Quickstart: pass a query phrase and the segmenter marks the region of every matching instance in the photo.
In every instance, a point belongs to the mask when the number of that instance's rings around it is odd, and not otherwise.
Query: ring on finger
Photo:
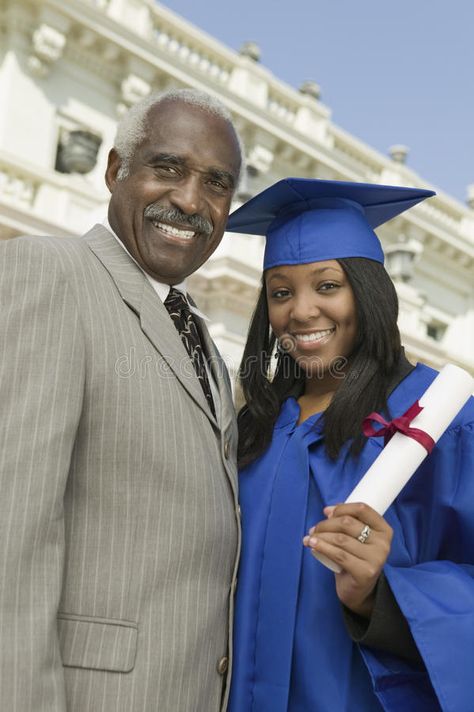
[[[370,535],[372,530],[371,529],[368,525],[365,525],[357,538],[360,543],[364,544],[367,540]]]

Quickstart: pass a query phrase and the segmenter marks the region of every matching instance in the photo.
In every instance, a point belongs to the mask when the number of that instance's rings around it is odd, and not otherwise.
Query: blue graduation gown
[[[340,604],[335,593],[334,575],[319,563],[301,543],[308,528],[324,518],[323,506],[343,501],[380,452],[384,442],[377,438],[369,439],[357,461],[343,455],[335,463],[327,458],[324,448],[321,417],[316,414],[298,426],[299,406],[293,397],[284,402],[268,450],[240,473],[243,543],[236,603],[233,672],[229,712],[369,712],[373,710],[431,712],[441,709],[453,712],[474,712],[474,402],[471,398],[384,516],[394,530],[393,544],[384,571],[427,667],[419,670],[395,656],[353,643],[345,630]],[[437,374],[432,369],[420,364],[393,391],[388,402],[391,417],[399,417],[420,397]]]

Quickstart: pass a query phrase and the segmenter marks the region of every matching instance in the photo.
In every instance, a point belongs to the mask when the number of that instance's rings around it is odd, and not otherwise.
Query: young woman
[[[411,366],[404,355],[397,326],[398,303],[395,290],[384,269],[382,248],[372,228],[433,194],[423,190],[339,182],[285,179],[255,198],[231,215],[228,230],[266,235],[263,286],[251,324],[241,369],[241,381],[246,403],[239,415],[243,545],[237,597],[233,673],[229,712],[358,712],[410,710],[472,712],[472,652],[474,648],[474,437],[474,405],[471,398],[383,518],[364,504],[341,504],[383,448],[383,439],[363,436],[363,419],[376,410],[389,421],[404,414],[435,378],[436,372],[424,365]],[[336,576],[312,557],[311,552],[324,554],[342,567]],[[274,346],[278,343],[276,369],[271,369]]]

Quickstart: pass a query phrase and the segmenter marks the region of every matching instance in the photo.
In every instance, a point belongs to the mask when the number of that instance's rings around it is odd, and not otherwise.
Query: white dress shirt
[[[139,264],[130,253],[124,244],[113,230],[106,216],[101,223],[114,237],[118,243],[127,253],[144,274],[160,299],[164,303],[169,293],[171,286],[165,283],[160,282],[148,274]],[[205,366],[210,384],[211,392],[216,412],[216,417],[218,414],[217,410],[219,402],[218,388],[208,362],[208,357],[203,348]],[[208,317],[204,314],[196,307],[189,303],[187,295],[186,282],[184,281],[178,284],[172,286],[182,292],[185,297],[191,312],[200,318],[206,321],[210,321]]]
[[[122,248],[126,251],[135,263],[140,268],[163,303],[168,295],[171,288],[168,284],[160,282],[148,274],[135,259],[130,253],[124,244],[116,234],[111,227],[107,217],[105,217],[102,224],[114,237]],[[189,303],[186,288],[186,282],[184,281],[178,284],[172,286],[183,293],[185,297],[191,312],[206,321],[210,321],[208,317],[204,314],[196,307]]]

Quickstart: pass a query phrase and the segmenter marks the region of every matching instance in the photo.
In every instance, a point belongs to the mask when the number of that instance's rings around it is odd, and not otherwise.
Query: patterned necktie
[[[180,336],[188,354],[192,362],[203,391],[209,406],[215,417],[215,411],[208,376],[205,365],[203,349],[196,321],[182,292],[172,287],[164,302],[164,304]]]

